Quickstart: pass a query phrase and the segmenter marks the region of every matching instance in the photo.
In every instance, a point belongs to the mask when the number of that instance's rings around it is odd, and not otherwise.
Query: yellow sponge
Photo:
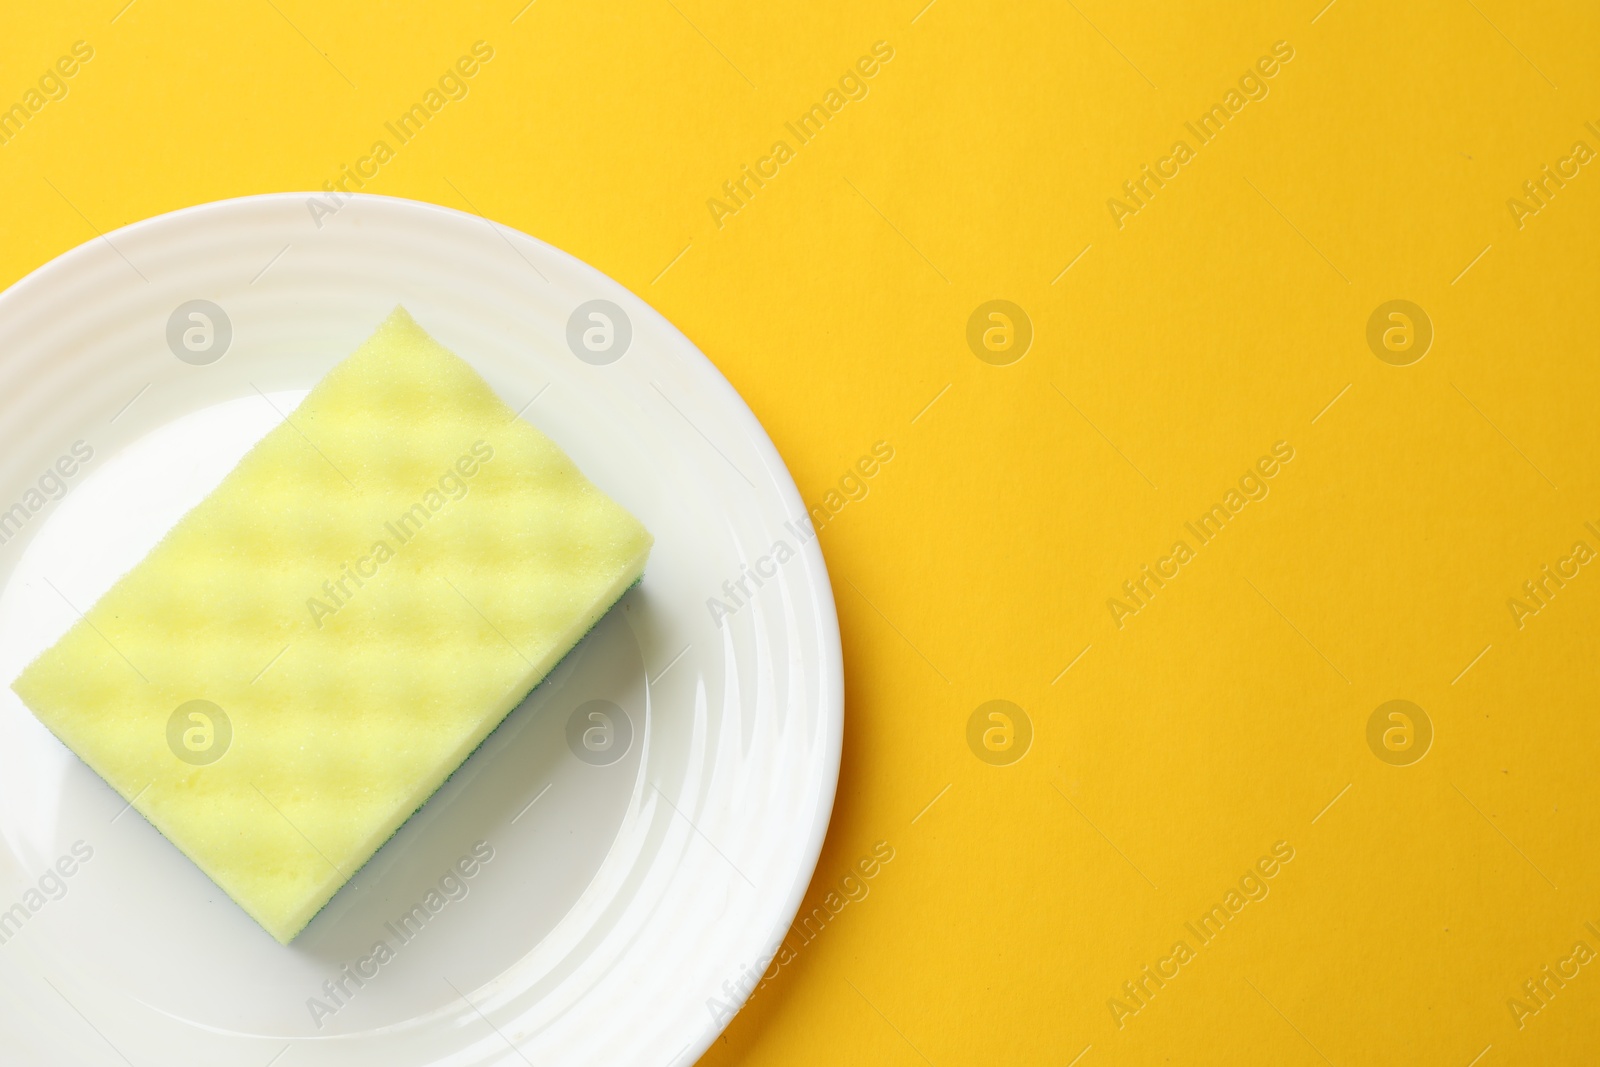
[[[367,342],[328,374],[155,549],[12,685],[36,716],[277,939],[286,944],[641,576],[653,539],[638,521],[593,485],[554,443],[514,415],[472,368],[437,343],[398,308]]]

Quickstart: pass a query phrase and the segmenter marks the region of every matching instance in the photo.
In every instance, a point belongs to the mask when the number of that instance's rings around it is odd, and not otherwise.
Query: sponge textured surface
[[[557,445],[513,414],[478,374],[397,309],[369,340],[328,374],[152,552],[18,678],[13,687],[38,718],[277,939],[287,944],[641,575],[653,539],[637,520],[588,481]]]

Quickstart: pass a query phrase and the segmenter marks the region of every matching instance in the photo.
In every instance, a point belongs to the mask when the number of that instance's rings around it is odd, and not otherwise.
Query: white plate
[[[818,858],[837,783],[843,708],[841,652],[830,583],[794,483],[757,420],[717,370],[668,322],[617,283],[543,243],[478,217],[410,201],[358,195],[331,215],[311,211],[307,195],[281,194],[208,204],[138,223],[66,253],[0,295],[0,533],[0,682],[7,683],[131,566],[328,370],[401,303],[441,342],[465,358],[657,537],[645,579],[289,948],[279,946],[35,720],[8,687],[0,691],[0,1040],[7,1062],[266,1065],[692,1064],[759,976],[797,910]],[[567,737],[574,711],[597,698],[620,706],[633,736],[586,761]],[[403,943],[394,924],[473,849],[491,856]],[[333,996],[324,989],[382,941],[393,957]],[[605,350],[607,322],[573,314],[590,300],[611,301],[611,350]]]

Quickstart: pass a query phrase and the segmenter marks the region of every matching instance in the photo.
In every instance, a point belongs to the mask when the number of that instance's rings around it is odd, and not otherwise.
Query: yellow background
[[[1506,1001],[1600,922],[1595,644],[1600,568],[1590,565],[1519,630],[1506,601],[1600,523],[1596,425],[1600,164],[1591,162],[1520,229],[1506,202],[1581,139],[1600,151],[1600,11],[1593,4],[1459,0],[1186,6],[1055,3],[732,4],[711,0],[342,6],[295,0],[102,2],[12,8],[0,41],[1,99],[14,99],[80,38],[96,56],[0,153],[0,283],[106,230],[199,201],[320,186],[356,158],[476,40],[496,57],[366,189],[476,210],[582,257],[644,296],[702,348],[753,406],[814,504],[880,439],[895,455],[821,533],[839,604],[848,679],[843,776],[809,908],[881,839],[896,856],[753,1000],[708,1054],[707,1064],[1577,1064],[1600,1058],[1600,966],[1590,964],[1519,1030]],[[1106,604],[1280,439],[1296,457],[1145,609],[1116,628]],[[880,39],[895,57],[768,186],[719,229],[705,204]],[[1296,850],[1271,887],[1121,1028],[1107,1005],[1279,840]],[[1295,58],[1121,230],[1105,203],[1157,158],[1280,39]],[[1021,305],[1036,331],[1031,351],[1008,367],[980,362],[965,342],[968,315],[994,297]],[[1436,337],[1420,363],[1390,367],[1366,345],[1368,315],[1397,297],[1424,308]],[[1395,697],[1424,708],[1436,736],[1420,763],[1388,766],[1366,745],[1368,716]],[[1019,763],[991,767],[967,747],[968,716],[997,697],[1024,708],[1035,738]]]

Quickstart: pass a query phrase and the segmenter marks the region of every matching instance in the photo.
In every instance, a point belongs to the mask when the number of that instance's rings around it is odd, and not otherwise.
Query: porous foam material
[[[593,485],[552,441],[515,415],[479,375],[397,308],[368,341],[326,375],[287,420],[268,433],[210,495],[15,681],[13,688],[41,721],[280,942],[290,942],[327,902],[641,576],[653,539],[637,520]]]

